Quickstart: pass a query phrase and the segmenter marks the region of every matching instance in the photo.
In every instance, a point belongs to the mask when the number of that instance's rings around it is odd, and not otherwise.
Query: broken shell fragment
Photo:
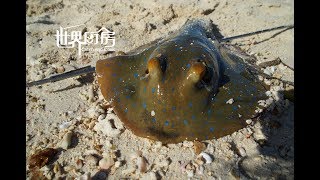
[[[210,155],[206,154],[208,153],[203,152],[199,154],[199,157],[203,157],[201,158],[205,159],[205,163],[208,164],[212,163],[212,157],[211,159]]]
[[[146,172],[147,170],[147,163],[144,157],[138,157],[137,162],[138,170],[142,173]]]

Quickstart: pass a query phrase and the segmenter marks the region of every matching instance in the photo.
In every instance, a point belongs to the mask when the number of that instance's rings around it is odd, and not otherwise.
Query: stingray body
[[[211,41],[207,36],[210,32],[210,24],[200,21],[192,21],[185,24],[180,30],[161,40],[133,54],[112,57],[107,59],[97,61],[96,70],[101,91],[105,99],[111,102],[115,112],[127,128],[138,136],[161,141],[165,143],[176,143],[185,140],[202,140],[216,138],[229,134],[245,126],[245,120],[253,117],[258,106],[257,100],[266,99],[264,86],[250,74],[246,65],[240,59],[223,56],[218,42],[211,34]],[[231,104],[225,103],[230,99],[235,101]]]

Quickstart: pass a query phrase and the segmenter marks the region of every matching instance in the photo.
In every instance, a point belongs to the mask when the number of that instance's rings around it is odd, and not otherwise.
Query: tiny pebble
[[[70,121],[66,122],[63,122],[63,123],[59,125],[59,129],[66,129],[73,123]]]
[[[153,109],[151,112],[151,116],[155,116],[155,111]]]
[[[120,161],[116,161],[114,165],[117,169],[118,168],[121,166],[121,162]]]
[[[246,152],[244,148],[242,147],[239,148],[239,153],[242,157],[246,156]]]
[[[194,174],[193,170],[186,170],[187,176],[190,178],[194,176]]]
[[[59,73],[63,73],[65,70],[66,69],[62,66],[60,66],[56,68],[56,72]]]
[[[251,119],[247,119],[246,122],[247,124],[251,124],[252,122],[252,120]]]
[[[234,103],[234,99],[233,98],[229,99],[226,103],[227,104],[233,104]]]
[[[99,162],[99,167],[102,169],[107,170],[112,166],[114,165],[114,162],[112,158],[102,158]]]
[[[60,142],[60,146],[58,146],[64,149],[68,149],[70,147],[73,133],[71,132],[67,132],[64,136],[62,140]]]

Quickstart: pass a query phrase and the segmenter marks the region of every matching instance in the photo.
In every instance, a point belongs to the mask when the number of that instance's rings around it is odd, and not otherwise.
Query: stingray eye
[[[160,54],[158,55],[157,56],[152,58],[148,61],[147,66],[148,67],[146,71],[147,74],[160,74],[165,72],[167,67],[167,59],[164,55]]]
[[[187,80],[189,80],[195,83],[197,83],[201,81],[201,80],[204,76],[206,72],[206,67],[203,63],[199,62],[192,64],[190,68],[187,76]]]
[[[155,58],[153,58],[149,60],[147,64],[147,68],[146,73],[149,74],[153,75],[154,74],[159,74],[161,71],[160,64],[158,60]]]

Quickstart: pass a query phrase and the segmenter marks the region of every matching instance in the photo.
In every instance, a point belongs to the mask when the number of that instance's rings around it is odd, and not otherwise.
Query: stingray
[[[160,141],[164,143],[175,143],[187,140],[204,140],[221,137],[232,133],[246,126],[246,120],[257,117],[256,110],[259,106],[258,101],[267,98],[266,94],[267,88],[257,77],[259,70],[223,48],[212,32],[212,25],[204,21],[195,20],[188,22],[179,30],[162,39],[137,49],[125,55],[116,56],[97,61],[95,70],[102,95],[113,107],[116,114],[128,129],[138,136]],[[78,75],[84,73],[78,70]]]

